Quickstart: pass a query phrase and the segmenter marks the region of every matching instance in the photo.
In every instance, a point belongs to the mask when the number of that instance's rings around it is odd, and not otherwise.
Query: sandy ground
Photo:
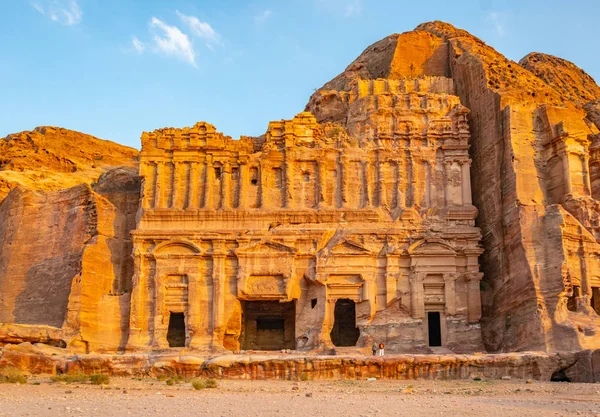
[[[165,382],[151,379],[113,378],[108,386],[103,387],[84,384],[53,383],[44,378],[32,378],[27,385],[0,384],[0,416],[194,416],[199,415],[224,416],[413,416],[418,413],[423,416],[439,415],[468,416],[562,416],[573,415],[600,416],[600,384],[545,383],[518,381],[338,381],[315,382],[259,381],[218,381],[219,386],[215,389],[194,390],[189,382],[167,387]]]

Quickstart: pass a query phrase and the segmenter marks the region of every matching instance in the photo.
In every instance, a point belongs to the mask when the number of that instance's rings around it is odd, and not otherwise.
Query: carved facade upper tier
[[[481,350],[479,274],[480,232],[473,224],[477,212],[471,203],[468,112],[454,95],[409,91],[370,90],[352,99],[351,106],[366,116],[349,131],[335,124],[319,125],[311,113],[300,113],[294,119],[270,123],[265,137],[231,140],[204,122],[185,129],[163,129],[143,134],[140,169],[144,182],[141,215],[134,237],[135,270],[131,309],[129,348],[184,346],[201,349],[313,349],[331,346],[368,346],[374,341],[384,341],[391,351],[427,351],[429,346],[447,346],[458,351]]]

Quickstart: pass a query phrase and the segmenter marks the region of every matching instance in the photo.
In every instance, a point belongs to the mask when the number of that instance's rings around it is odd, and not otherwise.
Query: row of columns
[[[268,161],[261,161],[257,167],[259,176],[257,184],[251,184],[248,164],[244,163],[234,166],[227,162],[215,162],[210,155],[204,163],[192,161],[162,161],[143,163],[142,174],[145,178],[143,205],[145,209],[156,208],[184,209],[189,208],[236,208],[243,209],[248,207],[248,187],[257,186],[256,207],[305,208],[298,204],[298,196],[293,196],[294,184],[298,181],[291,158],[284,158],[282,167],[276,167]],[[330,179],[324,175],[326,164],[333,164],[338,172],[337,181],[331,188],[333,207],[342,208],[376,207],[386,202],[397,207],[417,205],[436,206],[437,192],[433,162],[422,160],[417,164],[408,153],[404,168],[399,164],[394,167],[393,177],[394,188],[391,196],[387,194],[386,181],[390,182],[389,173],[383,172],[387,161],[379,160],[372,171],[366,161],[354,161],[346,155],[340,155],[336,160],[315,160],[314,190],[314,208],[325,206],[325,185]],[[470,160],[445,160],[445,205],[468,205],[472,204],[470,178]],[[279,168],[281,190],[274,202],[269,190],[276,179],[268,177],[275,172],[272,168]],[[349,176],[357,176],[361,183],[360,190],[350,188]],[[351,162],[360,162],[359,173],[351,169]],[[350,198],[350,193],[360,192],[360,198]],[[233,178],[233,169],[237,170],[237,177]],[[419,174],[420,169],[426,169],[425,173]],[[219,179],[215,170],[220,170]],[[456,178],[461,182],[456,186]]]

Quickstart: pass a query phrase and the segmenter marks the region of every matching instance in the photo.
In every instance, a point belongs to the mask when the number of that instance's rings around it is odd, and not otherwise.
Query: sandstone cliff
[[[306,107],[323,126],[322,140],[342,147],[370,148],[376,155],[395,134],[426,137],[419,146],[428,146],[427,132],[433,132],[432,140],[452,130],[470,132],[470,154],[471,170],[472,197],[460,195],[460,182],[468,183],[469,171],[445,171],[445,160],[436,161],[431,190],[456,189],[444,198],[459,198],[468,215],[478,210],[477,226],[481,229],[485,251],[480,259],[484,276],[481,284],[483,315],[481,323],[484,343],[489,351],[543,350],[548,351],[600,348],[600,273],[600,89],[591,77],[568,61],[534,52],[516,64],[468,33],[443,22],[429,22],[408,33],[390,35],[366,49],[348,68],[312,95]],[[114,351],[127,345],[133,270],[131,232],[135,228],[141,182],[135,171],[137,151],[64,129],[41,128],[0,139],[0,200],[14,188],[0,204],[0,324],[0,344],[26,341],[68,346],[77,351]],[[407,205],[401,206],[393,189],[386,200],[385,187],[413,189],[420,179],[394,173],[403,183],[380,181],[381,202],[394,222],[419,219],[431,237],[444,233],[431,219],[440,215],[435,205],[420,204],[432,195],[405,193]],[[199,177],[192,168],[182,173],[180,163],[166,166],[160,161],[154,179],[164,168],[180,174],[164,184],[166,190]],[[176,193],[169,203],[174,208],[199,208],[194,193]],[[229,167],[216,167],[206,189],[215,194],[227,188],[218,184],[217,176],[232,174]],[[155,301],[143,295],[132,307],[142,319]],[[239,322],[221,328],[232,338],[226,346],[235,346],[240,335]],[[364,204],[362,193],[340,194],[340,202]],[[295,175],[306,183],[320,176],[307,167]],[[387,332],[390,317],[380,314],[381,335]],[[166,192],[159,187],[154,203],[165,204]],[[288,198],[273,186],[267,199]],[[430,119],[436,108],[450,104],[449,111]],[[273,123],[271,136],[282,134],[282,123]],[[182,253],[165,251],[164,260],[176,259]],[[171,147],[171,129],[159,143]],[[263,137],[247,147],[261,148],[267,139]],[[224,262],[216,271],[234,269]],[[219,306],[214,313],[222,320],[223,312]],[[307,130],[299,127],[297,134],[303,138]],[[198,135],[192,135],[187,143],[198,141]],[[458,150],[447,145],[442,152]],[[459,298],[466,292],[457,288]],[[324,202],[335,193],[325,194]],[[313,117],[303,113],[302,120]]]
[[[343,72],[312,95],[306,109],[314,113],[320,122],[335,122],[355,135],[366,125],[378,130],[376,121],[381,110],[376,102],[356,113],[351,106],[353,90],[365,84],[362,80],[374,80],[371,85],[383,95],[395,93],[390,86],[400,84],[419,91],[419,85],[425,83],[439,85],[440,92],[455,93],[470,111],[473,202],[480,212],[476,224],[482,229],[485,252],[481,259],[483,273],[483,338],[489,351],[534,349],[551,350],[599,347],[595,333],[600,330],[598,315],[591,307],[600,296],[594,296],[600,283],[595,277],[599,272],[596,257],[598,253],[597,205],[595,189],[600,182],[600,175],[595,173],[594,146],[588,145],[597,139],[598,129],[589,121],[598,115],[597,108],[587,102],[597,96],[598,86],[582,71],[569,64],[569,72],[551,69],[551,65],[565,65],[566,61],[537,54],[528,56],[522,66],[508,59],[469,33],[442,22],[420,24],[413,32],[392,35],[370,46]],[[392,130],[400,125],[406,115],[394,113],[391,124]],[[550,63],[543,68],[533,65],[542,61]]]
[[[137,166],[138,151],[134,149],[78,132],[62,128],[45,126],[29,131],[12,134],[0,139],[0,202],[9,191],[17,186],[38,190],[60,190],[84,183],[91,184],[109,167],[123,166],[132,167]]]
[[[128,299],[131,288],[132,250],[130,232],[135,226],[135,215],[138,207],[140,183],[134,168],[117,168],[104,174],[93,188],[86,184],[55,191],[41,191],[18,188],[12,191],[0,205],[0,324],[0,340],[16,342],[22,341],[47,342],[61,346],[68,345],[78,351],[117,349],[121,343],[121,320],[126,326],[128,315]]]

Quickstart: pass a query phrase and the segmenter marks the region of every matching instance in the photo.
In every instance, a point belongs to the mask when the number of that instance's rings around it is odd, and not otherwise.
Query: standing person
[[[383,342],[382,341],[379,345],[379,356],[384,356],[384,347],[385,347]]]
[[[372,352],[373,356],[376,356],[377,352],[377,344],[374,342],[372,345]]]

